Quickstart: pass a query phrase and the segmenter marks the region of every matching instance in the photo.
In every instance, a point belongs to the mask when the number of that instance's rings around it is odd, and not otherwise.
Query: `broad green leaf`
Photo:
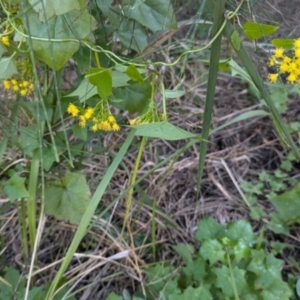
[[[289,235],[289,229],[288,227],[282,219],[281,221],[280,215],[277,213],[272,213],[271,218],[267,225],[268,229],[272,230],[274,233],[278,234],[282,234]]]
[[[216,287],[220,288],[225,296],[232,297],[234,297],[234,292],[233,285],[235,284],[238,294],[239,294],[247,287],[247,283],[245,279],[245,270],[238,269],[237,267],[234,267],[232,271],[233,275],[233,278],[234,282],[232,282],[230,271],[228,267],[224,265],[223,264],[221,268],[215,268],[211,271],[217,276],[215,283]]]
[[[217,261],[224,262],[225,260],[225,254],[226,254],[221,243],[217,240],[214,239],[210,240],[205,240],[202,244],[200,249],[200,253],[204,259],[209,260],[211,266],[212,265]]]
[[[143,77],[141,75],[134,64],[130,64],[132,65],[129,65],[126,71],[126,73],[133,81],[137,81],[140,85],[144,85],[145,84],[144,81]]]
[[[116,99],[124,99],[124,101],[120,103],[114,103],[115,106],[120,109],[129,111],[129,113],[141,112],[144,109],[146,109],[149,103],[149,100],[151,96],[151,87],[148,83],[142,86],[137,83],[135,83],[127,87],[122,87],[114,89],[113,93]]]
[[[124,5],[123,10],[128,17],[137,21],[144,26],[148,28],[154,32],[165,29],[173,29],[177,28],[177,25],[171,2],[170,0],[166,0],[158,2],[157,0],[146,0],[142,1],[138,0],[128,1],[130,5]]]
[[[111,292],[106,299],[107,300],[122,300],[124,299],[113,292]]]
[[[184,291],[183,293],[179,295],[177,294],[170,294],[168,298],[168,299],[173,300],[199,300],[213,300],[212,296],[208,289],[203,286],[198,286],[200,287],[195,288],[191,286],[188,286]]]
[[[53,215],[58,219],[67,221],[71,223],[78,223],[81,219],[89,203],[90,199],[90,193],[89,188],[86,182],[84,175],[77,173],[69,173],[59,181],[56,181],[48,185],[45,190],[45,213]]]
[[[113,88],[124,87],[129,85],[128,83],[129,79],[128,75],[126,73],[114,70],[112,72],[112,86]]]
[[[240,49],[241,43],[240,39],[239,34],[236,30],[234,30],[231,36],[231,40],[232,44],[235,49],[235,50],[239,51]]]
[[[38,14],[39,12],[39,18],[41,22],[46,22],[44,21],[51,19],[55,14],[56,16],[61,15],[67,13],[73,10],[80,10],[80,5],[78,1],[79,0],[66,0],[62,1],[58,0],[44,0],[42,4],[41,1],[31,0],[29,0],[29,2],[33,8]]]
[[[3,53],[7,52],[7,50],[5,46],[1,43],[0,44],[0,60],[2,57]]]
[[[72,126],[72,129],[71,127],[74,136],[82,140],[87,140],[87,136],[88,132],[87,127],[83,127],[77,124],[76,124]]]
[[[286,224],[290,224],[295,222],[300,223],[300,183],[294,187],[290,190],[277,196],[273,197],[270,198],[270,200],[275,207],[277,211],[279,218]]]
[[[51,144],[49,148],[43,147],[43,151],[42,153],[43,157],[42,160],[43,164],[42,165],[45,171],[48,172],[51,168],[53,164],[56,160],[55,153],[53,147],[52,148]]]
[[[1,57],[0,62],[0,79],[5,79],[9,78],[13,75],[18,73],[18,71],[16,67],[14,59],[11,57]]]
[[[270,35],[278,30],[279,27],[271,25],[264,24],[253,22],[246,22],[248,23],[244,24],[243,28],[246,39],[247,38],[250,40],[255,40]]]
[[[195,235],[195,239],[200,240],[198,241],[203,241],[207,239],[215,239],[224,235],[225,227],[217,222],[213,218],[203,217],[199,223],[198,226],[198,230],[196,234]]]
[[[255,236],[252,230],[252,228],[250,224],[245,220],[242,219],[237,221],[230,224],[229,223],[228,229],[226,233],[226,235],[230,240],[235,241],[241,241],[248,245],[255,240]]]
[[[47,65],[57,70],[61,69],[65,64],[79,48],[79,41],[85,39],[89,39],[92,30],[96,29],[96,20],[90,15],[86,9],[82,11],[73,10],[65,14],[58,16],[56,16],[44,23],[40,22],[37,14],[32,10],[27,13],[31,35],[34,39],[32,41],[34,50],[42,60],[44,60]],[[24,24],[26,24],[25,15],[23,18]],[[75,41],[63,41],[72,39]],[[47,39],[51,39],[51,41],[47,41]]]
[[[256,206],[251,206],[250,209],[250,215],[252,219],[258,221],[262,219],[265,215],[265,214],[264,210],[260,207]]]
[[[24,198],[29,197],[29,194],[25,186],[25,180],[27,179],[20,177],[16,172],[8,181],[5,185],[3,191],[9,198],[10,202],[13,202],[20,198]]]
[[[183,90],[169,90],[167,89],[163,92],[165,92],[165,97],[168,98],[178,98],[184,95],[185,95],[185,91]]]
[[[24,128],[22,128],[20,136],[20,146],[23,151],[24,154],[29,156],[32,157],[33,153],[34,150],[38,148],[39,148],[38,133],[38,128],[37,124],[33,124],[35,125],[31,125]]]
[[[187,264],[192,261],[192,256],[194,252],[194,247],[192,245],[188,244],[180,244],[176,245],[173,245],[172,248],[179,254],[183,261]]]
[[[272,39],[271,42],[275,47],[279,48],[290,49],[294,47],[294,44],[295,40],[293,39]]]
[[[288,284],[279,279],[275,280],[274,280],[272,284],[267,288],[262,290],[262,299],[267,300],[279,300],[277,299],[284,300],[290,300],[292,295],[292,292],[289,287]]]
[[[112,96],[112,78],[111,71],[110,69],[100,68],[91,68],[87,74],[89,82],[97,87],[97,89],[99,96],[103,99],[107,99],[111,94]]]
[[[147,124],[135,125],[130,126],[137,129],[135,135],[148,137],[157,138],[168,140],[178,140],[190,138],[201,138],[196,135],[182,129],[172,124],[165,121],[166,122],[160,122]]]
[[[63,97],[79,97],[80,102],[84,102],[93,96],[97,94],[97,88],[89,82],[88,78],[84,78],[80,83],[78,87],[71,93]]]

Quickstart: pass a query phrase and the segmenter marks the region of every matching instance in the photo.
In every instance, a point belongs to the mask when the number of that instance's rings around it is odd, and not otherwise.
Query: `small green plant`
[[[263,247],[263,234],[255,235],[251,226],[246,220],[240,220],[224,225],[218,224],[213,218],[205,218],[199,222],[199,229],[195,236],[196,240],[202,243],[199,251],[193,245],[176,245],[172,247],[179,255],[183,262],[183,267],[177,268],[169,263],[160,263],[146,269],[146,296],[141,290],[137,292],[136,297],[149,300],[154,299],[178,300],[185,299],[194,300],[241,299],[245,300],[250,299],[272,300],[279,299],[284,300],[290,299],[293,293],[288,284],[282,280],[281,269],[284,261],[276,258]]]

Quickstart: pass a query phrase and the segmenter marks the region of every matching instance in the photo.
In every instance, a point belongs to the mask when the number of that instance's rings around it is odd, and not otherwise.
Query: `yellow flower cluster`
[[[78,117],[79,121],[79,125],[82,127],[87,127],[85,126],[90,125],[90,129],[93,131],[103,130],[104,131],[119,131],[120,127],[117,123],[115,117],[111,113],[104,109],[103,103],[101,102],[99,107],[92,108],[90,107],[86,108],[86,109],[78,107],[72,103],[70,103],[66,111],[74,117]]]
[[[269,59],[269,67],[277,67],[277,73],[270,73],[268,76],[270,82],[274,83],[277,81],[279,74],[287,74],[287,81],[291,83],[296,83],[300,84],[300,38],[296,40],[295,39],[293,53],[292,57],[285,55],[285,50],[282,48],[277,48],[274,53]]]
[[[0,39],[2,44],[4,44],[4,45],[9,47],[10,45],[10,41],[8,36],[2,36]]]
[[[157,106],[153,103],[150,103],[150,106],[147,112],[144,114],[135,118],[136,119],[131,119],[127,122],[131,125],[136,125],[152,123],[158,122],[166,120],[166,116],[163,114],[158,114],[156,107]]]
[[[17,92],[22,96],[29,95],[33,93],[34,87],[33,83],[30,81],[22,79],[7,79],[2,81],[4,88],[5,89],[11,91]]]

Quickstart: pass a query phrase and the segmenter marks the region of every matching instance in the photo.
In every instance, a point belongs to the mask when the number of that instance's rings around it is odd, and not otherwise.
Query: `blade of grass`
[[[47,300],[51,299],[55,292],[58,284],[60,280],[72,259],[75,252],[80,242],[84,236],[91,220],[97,208],[108,185],[112,177],[124,156],[125,156],[130,145],[134,138],[136,129],[132,129],[123,144],[118,153],[109,167],[106,172],[102,180],[98,186],[85,212],[77,229],[73,239],[69,247],[65,257],[51,285],[46,296]]]
[[[199,160],[197,180],[197,195],[199,195],[205,160],[207,149],[209,132],[214,101],[216,83],[217,81],[218,70],[220,53],[221,46],[222,34],[220,34],[215,40],[212,45],[211,49],[209,69],[208,82],[204,113],[202,136],[203,141],[200,145],[199,156]],[[214,5],[213,12],[213,19],[212,36],[214,37],[218,32],[224,21],[224,17],[223,15],[225,7],[225,0],[219,0],[218,4]]]

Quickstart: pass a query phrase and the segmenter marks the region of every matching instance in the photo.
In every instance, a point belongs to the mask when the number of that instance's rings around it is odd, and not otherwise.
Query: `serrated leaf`
[[[257,221],[263,219],[261,218],[265,216],[265,214],[264,210],[260,207],[256,206],[252,206],[251,208],[250,206],[250,215],[252,219]]]
[[[218,261],[224,262],[225,258],[225,252],[221,243],[217,240],[205,240],[202,245],[200,249],[200,253],[204,259],[209,260],[211,266],[212,265]]]
[[[245,220],[242,220],[242,219],[230,224],[229,223],[228,229],[226,233],[226,235],[230,240],[242,242],[248,245],[255,240],[255,236],[252,230],[252,228],[250,224]]]
[[[138,0],[130,1],[130,5],[124,5],[123,11],[128,14],[128,17],[137,21],[144,26],[155,32],[159,30],[166,29],[175,29],[177,26],[176,19],[173,10],[172,5],[170,0],[166,0],[158,2],[155,0],[146,0],[142,1]]]
[[[250,40],[255,40],[270,35],[278,30],[279,27],[276,26],[259,23],[253,22],[248,22],[244,24],[243,29],[246,38],[247,38]]]
[[[271,43],[278,48],[290,49],[294,47],[294,44],[295,40],[293,39],[273,39],[272,38]]]
[[[214,218],[203,217],[199,223],[198,226],[198,230],[196,234],[195,235],[195,239],[200,240],[198,241],[203,241],[206,239],[215,239],[224,235],[225,227],[217,222]]]
[[[127,87],[122,87],[114,89],[113,93],[115,98],[118,99],[124,99],[124,101],[119,103],[114,103],[115,106],[120,109],[129,111],[129,113],[132,113],[139,112],[147,108],[151,94],[151,87],[148,83],[142,86],[138,83],[134,83]]]
[[[212,296],[208,289],[203,286],[198,286],[200,287],[195,288],[191,286],[188,286],[184,291],[183,293],[179,295],[177,294],[170,294],[168,298],[168,299],[173,300],[194,300],[198,299],[205,300],[213,300]]]
[[[290,224],[294,222],[300,222],[300,200],[299,202],[300,196],[300,183],[294,187],[290,190],[277,196],[273,197],[270,198],[270,200],[276,209],[279,217],[285,224]]]
[[[140,85],[144,85],[145,84],[144,81],[143,77],[141,75],[134,64],[130,64],[132,65],[129,65],[126,71],[126,73],[133,81],[137,81]]]
[[[245,279],[245,270],[237,269],[239,268],[235,267],[232,269],[233,277],[234,282],[232,282],[230,271],[228,267],[224,265],[220,268],[215,268],[211,271],[217,276],[215,283],[216,287],[220,288],[225,296],[232,297],[234,297],[234,291],[233,286],[234,284],[239,295],[247,286],[247,283]]]
[[[45,211],[47,214],[54,215],[58,219],[68,221],[68,222],[77,224],[80,220],[85,210],[89,203],[90,197],[90,193],[89,188],[86,182],[84,175],[77,173],[69,173],[60,180],[62,181],[56,181],[48,185],[45,190]]]
[[[9,78],[13,75],[18,73],[18,71],[16,67],[14,59],[11,57],[1,57],[0,62],[0,79],[5,79]]]
[[[166,89],[165,92],[165,97],[168,98],[172,99],[174,98],[178,98],[184,95],[185,95],[185,91],[183,90],[170,90]]]
[[[172,124],[165,121],[166,122],[159,122],[147,124],[135,125],[130,126],[137,129],[135,135],[139,136],[143,136],[168,140],[178,140],[190,138],[201,138],[196,135],[182,129]]]
[[[172,247],[180,256],[185,263],[186,264],[187,264],[192,261],[192,255],[194,252],[194,247],[192,245],[188,244],[179,244],[177,245],[173,245]]]
[[[41,40],[35,39],[32,40],[34,50],[43,61],[50,67],[52,67],[56,70],[61,69],[65,64],[79,48],[79,41],[85,39],[89,39],[89,36],[92,30],[96,29],[96,20],[90,15],[86,9],[85,10],[79,11],[73,10],[65,14],[58,16],[56,16],[44,23],[40,22],[37,14],[33,10],[26,12],[28,18],[31,36],[37,38],[41,38]],[[27,24],[24,16],[23,18],[24,24]],[[45,41],[48,37],[52,41]],[[75,41],[62,41],[70,39]]]
[[[61,15],[69,12],[73,10],[80,10],[80,5],[78,1],[79,0],[63,0],[65,1],[57,0],[43,0],[43,3],[39,2],[35,0],[29,0],[29,2],[35,11],[38,12],[40,21],[43,22],[50,19],[51,18],[55,15]]]
[[[20,177],[16,172],[8,181],[5,185],[3,191],[9,198],[10,202],[13,202],[20,198],[24,198],[29,197],[29,194],[25,186],[25,180],[27,179]]]
[[[262,292],[262,296],[264,300],[279,300],[277,299],[284,300],[289,300],[292,295],[292,293],[287,283],[286,283],[281,280],[275,280],[268,288],[263,290]]]

